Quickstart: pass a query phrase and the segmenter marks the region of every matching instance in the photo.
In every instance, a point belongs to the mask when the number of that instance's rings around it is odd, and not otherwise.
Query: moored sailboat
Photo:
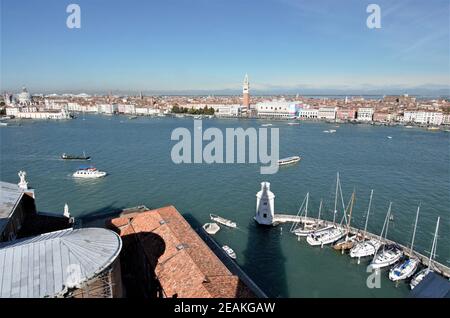
[[[418,219],[420,208],[418,205],[416,216],[414,228],[412,238],[410,253],[410,257],[407,258],[402,262],[398,264],[391,269],[389,273],[389,279],[393,281],[403,280],[412,276],[417,269],[419,263],[419,259],[413,255],[413,248]]]
[[[436,253],[437,242],[437,238],[439,227],[440,217],[438,217],[434,236],[430,255],[428,266],[427,268],[423,269],[413,276],[413,277],[410,283],[410,288],[413,289],[431,272],[433,272],[432,266],[433,258],[435,257]]]
[[[388,228],[389,226],[389,221],[391,213],[392,202],[390,202],[388,211],[386,217],[385,222],[386,228],[384,240],[384,243],[380,252],[377,251],[370,265],[373,269],[377,269],[389,266],[394,264],[399,261],[403,254],[401,247],[396,244],[388,244],[386,239],[387,239]]]

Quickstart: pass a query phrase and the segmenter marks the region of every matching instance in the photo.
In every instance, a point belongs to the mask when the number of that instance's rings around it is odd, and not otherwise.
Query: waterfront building
[[[336,118],[336,114],[337,108],[335,107],[320,107],[318,110],[318,119],[322,119],[334,121]]]
[[[98,228],[85,228],[83,229],[69,229],[47,233],[41,235],[8,242],[0,243],[0,258],[2,265],[0,269],[0,297],[5,298],[62,298],[103,298],[122,297],[122,290],[119,255],[122,245],[121,239],[117,234],[110,230]]]
[[[30,94],[25,87],[23,87],[21,92],[17,94],[17,100],[20,105],[30,105],[31,103],[31,96]]]
[[[259,224],[266,225],[272,225],[274,220],[275,212],[274,201],[275,195],[270,190],[270,182],[261,182],[261,189],[256,195],[256,212],[255,219]]]
[[[247,109],[248,111],[250,108],[250,100],[249,83],[249,79],[247,73],[244,78],[243,85],[243,107]]]
[[[317,119],[318,117],[318,109],[311,108],[307,107],[309,108],[300,108],[298,117],[301,119]]]
[[[229,105],[227,104],[213,104],[215,105],[210,105],[210,107],[214,108],[215,112],[214,114],[219,117],[240,117],[243,112],[243,106],[236,104]]]
[[[373,120],[374,109],[370,107],[359,107],[357,113],[357,120],[360,121],[366,121],[368,122]]]
[[[405,111],[403,117],[403,122],[410,123],[415,123],[427,125],[440,125],[442,124],[444,120],[444,116],[442,112],[420,111]]]
[[[25,178],[27,173],[19,172],[20,182],[15,184],[0,181],[0,242],[8,241],[27,236],[41,234],[49,231],[53,231],[65,229],[72,227],[73,223],[73,218],[64,216],[63,214],[37,212],[35,202],[35,195],[34,190],[28,188],[28,183]]]
[[[445,125],[450,125],[450,114],[445,114],[447,115],[443,115],[443,120],[442,124]]]
[[[216,253],[220,253],[220,258],[201,238],[177,210],[172,205],[152,210],[125,211],[118,217],[107,222],[107,227],[114,230],[122,237],[123,245],[121,256],[123,280],[124,287],[129,289],[129,297],[206,298],[241,298],[252,297],[256,295],[240,277],[230,271],[221,259],[225,259],[230,264],[229,258],[219,246]],[[233,267],[239,267],[234,262]]]
[[[268,101],[260,102],[255,105],[258,117],[263,118],[276,118],[287,119],[297,117],[300,109],[300,102],[293,102],[282,100],[278,100],[276,101]]]
[[[346,121],[352,121],[356,119],[356,110],[354,109],[338,109],[336,113],[336,118],[337,120]]]
[[[15,118],[26,119],[52,119],[57,120],[70,119],[71,117],[70,113],[64,108],[58,111],[54,110],[38,111],[36,107],[33,106],[29,107],[6,107],[6,116],[14,116]]]
[[[395,114],[392,114],[388,112],[378,112],[378,111],[374,113],[373,117],[373,121],[376,122],[390,122],[394,120],[395,118]]]
[[[117,113],[118,108],[117,104],[99,104],[98,106],[97,104],[98,113],[106,114],[110,115],[116,113]]]
[[[126,104],[120,103],[122,104],[118,104],[118,113],[123,114],[134,114],[136,113],[136,109],[134,104]]]

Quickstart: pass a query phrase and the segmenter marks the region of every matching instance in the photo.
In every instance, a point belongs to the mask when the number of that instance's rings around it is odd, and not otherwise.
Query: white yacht
[[[327,245],[335,242],[341,238],[346,234],[345,230],[336,226],[329,226],[329,227],[316,231],[311,234],[310,233],[307,237],[307,242],[312,246]]]
[[[402,250],[398,245],[394,244],[390,244],[388,245],[384,245],[381,252],[376,254],[370,265],[373,269],[376,269],[386,267],[394,264],[399,261],[402,256],[403,256],[403,252]]]
[[[227,254],[230,258],[235,259],[236,259],[236,255],[233,249],[232,250],[229,246],[225,245],[223,246],[222,247],[222,248]]]
[[[355,258],[360,258],[374,255],[381,245],[381,242],[377,240],[373,239],[369,240],[366,240],[362,242],[357,243],[350,251],[350,257]]]
[[[237,226],[237,224],[236,223],[232,221],[219,216],[214,214],[210,214],[210,219],[218,223],[226,226],[232,228],[236,228]]]
[[[366,240],[367,231],[367,227],[370,214],[371,207],[373,195],[373,190],[372,188],[370,196],[368,209],[363,233],[363,237],[361,242],[357,242],[350,250],[350,257],[360,259],[360,258],[374,255],[381,245],[381,241],[374,239]]]
[[[106,172],[97,170],[96,168],[92,167],[82,167],[74,173],[73,172],[73,177],[78,178],[99,178],[104,177],[108,174]]]
[[[438,217],[433,241],[429,260],[428,267],[420,271],[414,276],[413,277],[410,283],[410,288],[413,289],[431,272],[433,272],[432,267],[431,269],[433,258],[434,258],[436,254],[437,238],[439,227],[440,217]]]
[[[301,159],[301,157],[299,156],[293,156],[289,157],[278,160],[278,165],[280,166],[292,164],[299,162]]]
[[[298,212],[297,217],[303,209],[304,204],[306,199],[306,205],[304,211],[304,216],[303,221],[297,222],[293,224],[290,231],[295,235],[300,237],[309,235],[316,231],[323,229],[326,227],[320,219],[322,206],[322,199],[320,202],[319,213],[317,221],[307,221],[308,212],[309,192],[308,192]]]
[[[389,279],[393,281],[397,281],[411,277],[417,269],[420,262],[419,262],[418,258],[414,256],[413,249],[414,242],[418,219],[420,208],[420,206],[418,206],[416,214],[414,229],[413,233],[412,238],[410,253],[411,256],[407,258],[402,262],[398,264],[391,269],[389,273]]]

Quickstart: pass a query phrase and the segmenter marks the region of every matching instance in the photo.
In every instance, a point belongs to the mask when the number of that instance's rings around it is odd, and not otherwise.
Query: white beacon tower
[[[275,196],[270,190],[270,182],[261,182],[261,189],[256,195],[257,200],[256,203],[256,214],[254,218],[257,223],[264,225],[273,225],[274,213],[274,200]]]

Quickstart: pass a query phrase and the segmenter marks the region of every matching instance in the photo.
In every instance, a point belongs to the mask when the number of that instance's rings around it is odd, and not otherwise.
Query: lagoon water
[[[260,175],[260,164],[174,164],[169,154],[175,142],[170,140],[172,130],[183,126],[193,131],[193,120],[173,118],[141,118],[130,120],[124,116],[90,116],[69,121],[25,121],[0,128],[1,139],[0,174],[1,180],[16,183],[18,170],[26,170],[30,184],[36,191],[38,210],[61,213],[66,202],[75,217],[106,214],[117,209],[144,204],[150,208],[173,204],[195,228],[208,221],[210,213],[215,213],[236,221],[239,228],[235,230],[224,228],[214,237],[219,243],[231,246],[237,252],[237,263],[272,297],[406,297],[409,291],[406,283],[394,284],[388,280],[386,271],[381,271],[381,288],[370,289],[366,285],[366,260],[358,265],[356,261],[327,247],[322,249],[309,246],[304,239],[299,241],[289,233],[290,224],[269,228],[259,227],[252,219],[255,212],[256,194],[262,181],[271,181],[271,189],[275,194],[275,208],[277,212],[296,214],[305,194],[310,191],[310,215],[317,214],[320,198],[324,199],[323,218],[332,219],[336,172],[340,171],[345,200],[350,198],[352,190],[356,189],[356,202],[353,212],[353,225],[363,228],[370,190],[375,189],[368,229],[374,233],[380,233],[389,202],[393,202],[394,221],[390,225],[388,237],[406,245],[410,243],[417,204],[422,203],[415,246],[421,253],[430,250],[437,217],[442,216],[437,249],[437,261],[450,266],[450,133],[400,127],[378,127],[367,125],[342,125],[338,128],[326,123],[302,123],[295,127],[281,121],[272,121],[273,127],[280,128],[280,157],[299,155],[303,157],[299,164],[283,167],[275,175]],[[74,180],[71,175],[81,163],[59,160],[61,153],[79,154],[84,151],[92,157],[92,164],[110,174],[106,178],[98,180]],[[203,128],[258,127],[270,121],[209,119],[203,121]],[[335,134],[322,133],[329,129],[337,129]]]

